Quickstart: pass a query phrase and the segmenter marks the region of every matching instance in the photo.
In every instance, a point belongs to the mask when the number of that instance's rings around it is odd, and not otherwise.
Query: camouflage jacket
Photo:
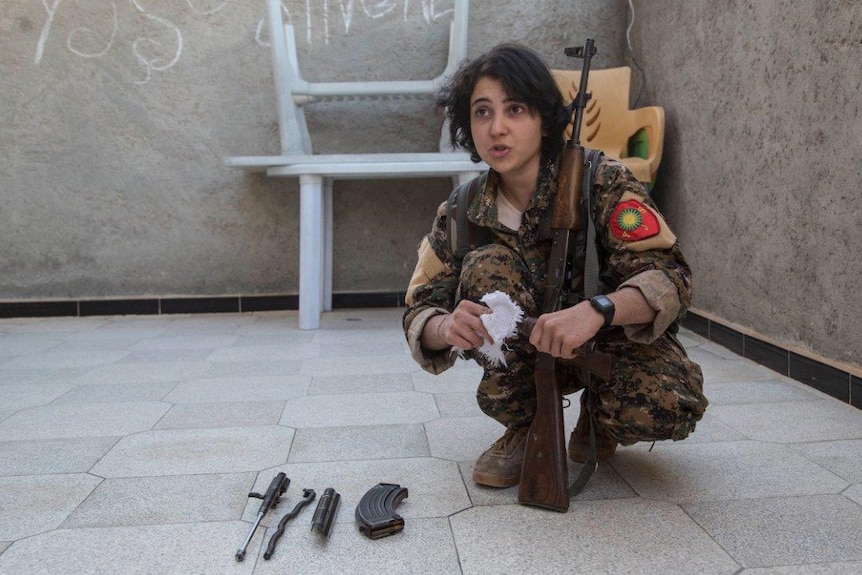
[[[596,243],[600,266],[600,280],[608,293],[625,286],[639,287],[649,303],[658,313],[652,324],[624,326],[628,339],[643,343],[651,343],[683,316],[690,304],[691,294],[690,269],[679,248],[678,242],[642,186],[622,163],[602,155],[592,191],[592,201],[597,238]],[[407,308],[403,318],[403,325],[413,356],[422,368],[432,373],[441,372],[455,363],[451,353],[424,350],[418,342],[425,324],[433,315],[450,312],[454,309],[461,262],[455,258],[447,241],[446,202],[439,208],[430,233],[424,237],[418,248],[418,261],[406,296]],[[507,229],[497,219],[496,193],[499,175],[490,170],[485,186],[468,207],[468,220],[491,229],[495,242],[508,246],[523,257],[534,277],[535,285],[544,287],[552,238],[551,221],[557,184],[555,163],[543,162],[536,190],[518,231]]]

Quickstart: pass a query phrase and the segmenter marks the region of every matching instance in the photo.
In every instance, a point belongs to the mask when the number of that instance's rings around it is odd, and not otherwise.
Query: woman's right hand
[[[446,347],[455,346],[464,350],[469,350],[482,346],[486,341],[494,343],[482,321],[480,316],[491,311],[488,307],[468,300],[462,300],[450,314],[436,316],[427,322],[423,335],[423,340],[429,344],[422,347],[433,349],[442,349]]]
[[[481,315],[492,312],[489,308],[481,304],[466,300],[462,300],[456,307],[452,314],[447,317],[440,331],[448,345],[452,345],[464,350],[469,350],[482,346],[485,342],[494,343],[482,320]]]

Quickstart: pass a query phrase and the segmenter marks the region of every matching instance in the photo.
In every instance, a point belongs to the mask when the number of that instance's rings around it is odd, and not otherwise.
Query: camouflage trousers
[[[626,445],[640,441],[679,440],[689,436],[709,403],[702,392],[703,379],[700,367],[690,360],[674,335],[667,332],[649,345],[629,341],[620,327],[601,332],[596,338],[597,350],[612,356],[612,378],[607,382],[571,365],[557,367],[563,395],[577,392],[589,385],[591,401],[581,407],[592,412],[599,433]],[[477,392],[478,403],[483,412],[509,428],[530,425],[536,406],[534,369],[538,353],[524,335],[506,339],[504,346],[506,366],[493,367],[479,352],[468,351],[465,355],[479,363],[485,370]],[[464,258],[456,300],[467,299],[478,302],[483,295],[498,290],[505,292],[521,306],[527,316],[537,317],[541,312],[542,292],[534,282],[526,262],[513,250],[498,244],[490,244],[471,252]]]

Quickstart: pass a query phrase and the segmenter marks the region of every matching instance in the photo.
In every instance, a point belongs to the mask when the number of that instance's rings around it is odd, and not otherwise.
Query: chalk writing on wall
[[[138,14],[137,20],[162,29],[173,41],[168,47],[164,42],[151,37],[141,36],[136,37],[129,47],[137,62],[143,67],[143,78],[135,83],[144,84],[149,82],[154,71],[162,71],[171,68],[179,61],[183,51],[183,34],[179,27],[170,20],[154,13],[143,4],[142,0],[128,0]],[[111,0],[111,30],[107,33],[85,26],[76,28],[69,32],[65,44],[67,49],[74,54],[86,58],[100,58],[105,56],[113,47],[119,26],[117,5],[115,1]],[[61,9],[64,0],[41,0],[47,15],[37,44],[34,61],[37,65],[41,62],[57,16]],[[231,0],[220,0],[205,7],[201,5],[201,0],[186,0],[186,3],[194,13],[201,15],[210,15],[222,10]],[[92,49],[101,43],[100,49]]]
[[[355,18],[368,18],[374,20],[388,18],[406,23],[420,22],[430,26],[453,12],[452,0],[332,0],[320,0],[296,0],[292,2],[280,2],[286,21],[306,30],[305,41],[310,44],[320,41],[328,45],[333,34],[349,34]],[[177,64],[183,53],[184,37],[180,27],[170,19],[157,13],[142,0],[126,0],[136,11],[135,18],[128,19],[138,26],[145,26],[148,31],[136,37],[128,48],[142,68],[142,78],[135,83],[146,84],[151,80],[153,73],[169,69]],[[109,30],[99,30],[86,26],[76,28],[69,32],[65,40],[65,47],[73,54],[88,59],[105,57],[114,47],[120,24],[116,0],[111,0],[104,5],[110,7]],[[56,20],[62,16],[63,0],[41,0],[46,16],[35,51],[34,64],[42,62]],[[222,11],[232,0],[184,0],[195,15],[207,16]],[[259,44],[267,44],[262,38],[265,21],[260,19],[254,37]],[[259,0],[263,11],[263,1]]]
[[[345,35],[349,34],[355,16],[377,19],[399,17],[404,22],[409,22],[418,16],[426,24],[431,24],[452,13],[451,2],[440,2],[436,0],[379,0],[375,1],[365,0],[323,0],[319,18],[323,22],[315,22],[313,6],[313,0],[305,0],[305,10],[304,25],[306,32],[306,41],[310,44],[314,43],[315,31],[322,30],[323,42],[328,45],[334,28]],[[282,1],[282,8],[287,16],[287,20],[297,28],[301,28],[301,23],[297,21]],[[451,6],[447,9],[440,9],[440,3]]]

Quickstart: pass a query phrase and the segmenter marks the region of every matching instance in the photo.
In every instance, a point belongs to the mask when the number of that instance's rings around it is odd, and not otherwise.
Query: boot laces
[[[492,447],[492,451],[496,453],[507,454],[511,453],[519,445],[521,440],[528,430],[527,426],[513,430],[508,428],[504,435],[495,442]]]

